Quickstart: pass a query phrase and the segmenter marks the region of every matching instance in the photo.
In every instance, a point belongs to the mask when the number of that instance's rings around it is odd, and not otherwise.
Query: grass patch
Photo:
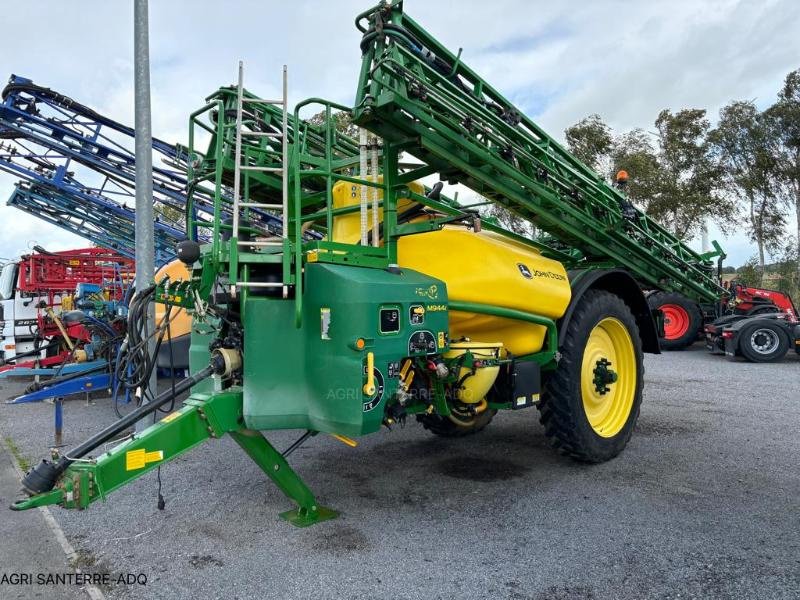
[[[91,551],[83,550],[77,550],[72,562],[72,567],[83,568],[90,567],[94,566],[97,562],[95,555]]]
[[[22,454],[20,450],[16,444],[11,437],[5,436],[5,441],[6,445],[20,468],[24,472],[28,472],[30,469],[30,462]]]

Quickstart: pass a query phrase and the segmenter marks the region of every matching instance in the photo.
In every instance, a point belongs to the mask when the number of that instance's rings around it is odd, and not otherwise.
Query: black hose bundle
[[[165,314],[150,334],[146,332],[147,322],[147,312],[150,303],[154,301],[156,286],[152,285],[139,293],[134,293],[129,301],[128,309],[127,336],[118,351],[115,363],[115,379],[114,404],[117,411],[117,397],[120,391],[124,390],[134,393],[137,399],[137,404],[141,404],[152,373],[156,366],[158,353],[165,335],[169,337],[169,331],[173,307],[167,306]],[[154,337],[157,342],[153,353],[148,352],[148,344]]]

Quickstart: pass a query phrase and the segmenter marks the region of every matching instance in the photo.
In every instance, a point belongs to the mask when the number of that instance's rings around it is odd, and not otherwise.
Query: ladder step
[[[280,288],[284,287],[285,283],[275,282],[237,282],[236,285],[238,287],[250,287],[273,288]]]
[[[252,208],[261,208],[275,210],[283,210],[283,204],[273,204],[253,202],[239,202],[238,205],[239,207]]]
[[[250,98],[242,98],[242,103],[259,103],[264,104],[283,105],[285,100],[281,99],[272,99]]]
[[[256,166],[240,165],[240,170],[247,171],[272,172],[282,172],[282,167],[264,167]]]
[[[242,130],[241,133],[242,136],[259,137],[265,137],[280,138],[283,134],[280,132],[264,132],[250,131]]]
[[[242,246],[247,246],[270,247],[283,247],[283,241],[255,241],[239,240],[237,243]]]

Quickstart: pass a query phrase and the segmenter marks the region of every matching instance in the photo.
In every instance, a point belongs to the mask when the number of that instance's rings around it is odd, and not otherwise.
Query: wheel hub
[[[609,368],[613,364],[603,357],[595,363],[595,367],[593,371],[594,376],[593,381],[596,390],[601,396],[611,391],[608,385],[616,382],[618,378],[617,373]]]
[[[588,423],[599,436],[612,437],[619,433],[628,421],[636,393],[637,383],[637,361],[632,339],[625,325],[616,317],[607,317],[599,321],[589,334],[584,347],[581,368],[581,396],[584,410]]]
[[[691,319],[689,314],[685,308],[677,304],[665,304],[660,307],[664,317],[664,331],[666,340],[675,340],[680,338],[688,332],[690,325]]]
[[[778,346],[779,342],[776,334],[772,331],[768,329],[757,329],[751,336],[751,347],[757,352],[761,354],[768,354],[774,350]]]

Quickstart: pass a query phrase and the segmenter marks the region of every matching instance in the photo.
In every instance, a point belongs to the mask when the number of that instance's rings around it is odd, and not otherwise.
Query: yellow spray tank
[[[571,297],[571,290],[565,269],[561,263],[544,257],[534,248],[502,235],[486,231],[475,232],[458,225],[449,225],[440,230],[401,237],[398,242],[398,261],[400,266],[416,270],[446,282],[450,301],[475,303],[518,310],[554,319],[560,318],[565,312]],[[532,323],[470,312],[450,311],[450,337],[453,342],[463,338],[482,343],[501,343],[505,351],[517,355],[525,355],[542,350],[546,327]],[[360,213],[356,212],[334,218],[333,239],[338,242],[355,243],[360,239]],[[360,203],[360,186],[340,181],[333,188],[333,206],[338,209]],[[398,203],[398,217],[417,203],[402,198]],[[423,186],[413,182],[409,187],[416,193],[422,194]],[[434,302],[427,310],[438,308]],[[378,214],[382,221],[382,208]]]
[[[518,310],[554,319],[561,317],[569,304],[571,292],[565,269],[559,262],[543,257],[537,250],[492,232],[474,232],[458,226],[445,226],[442,230],[403,237],[398,242],[398,260],[401,265],[444,280],[451,301],[475,303]],[[450,311],[450,338],[455,341],[463,337],[489,342],[500,341],[507,351],[515,355],[524,355],[540,351],[543,345],[546,328],[537,324],[472,312]]]
[[[332,192],[332,208],[335,210],[360,204],[362,186],[366,188],[368,201],[367,222],[369,227],[372,223],[372,198],[373,190],[377,192],[378,200],[382,201],[383,193],[381,189],[357,185],[349,182],[339,181],[334,186]],[[357,243],[360,239],[360,211],[349,213],[337,216],[333,219],[333,241],[348,243]],[[409,199],[404,198],[398,200],[397,211],[399,215],[418,204]],[[413,192],[422,196],[425,192],[424,186],[417,182],[412,182],[408,187]],[[378,207],[379,222],[383,223],[383,207]],[[378,181],[382,183],[382,176],[378,175]],[[369,176],[365,179],[371,181],[373,177]]]

